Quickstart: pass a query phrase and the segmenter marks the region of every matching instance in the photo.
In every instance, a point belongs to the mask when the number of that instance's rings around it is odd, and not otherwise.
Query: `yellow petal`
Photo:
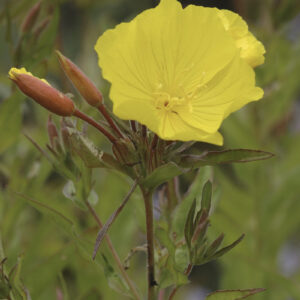
[[[223,120],[231,113],[237,110],[249,102],[258,100],[264,95],[260,88],[255,87],[255,75],[253,70],[237,55],[228,66],[221,71],[204,86],[199,91],[195,97],[191,102],[190,107],[186,106],[180,107],[177,112],[183,120],[191,126],[198,128],[208,133],[213,133],[218,130]]]
[[[218,14],[223,23],[225,28],[233,38],[236,42],[236,46],[241,50],[241,57],[247,61],[250,66],[255,67],[264,63],[264,59],[265,49],[262,43],[256,39],[252,33],[248,31],[248,27],[245,21],[237,14],[228,10],[218,10]]]
[[[184,9],[177,0],[162,0],[156,8],[147,10],[128,23],[123,23],[110,30],[106,31],[97,41],[95,49],[99,57],[99,65],[102,69],[103,77],[111,82],[110,97],[113,102],[113,112],[122,119],[136,120],[145,125],[164,139],[185,141],[196,140],[217,144],[222,144],[223,140],[218,130],[223,120],[228,114],[247,102],[256,100],[260,97],[255,86],[254,73],[252,69],[240,56],[240,50],[231,36],[227,33],[219,15],[218,10],[191,5]],[[238,34],[242,36],[248,32],[246,27]]]
[[[219,132],[214,132],[213,134],[209,134],[199,129],[190,126],[179,117],[175,114],[165,114],[161,116],[160,121],[161,123],[159,127],[159,131],[156,133],[162,138],[168,140],[176,140],[187,141],[196,140],[210,143],[218,145],[223,145],[223,138]]]
[[[14,67],[10,69],[8,75],[9,73],[9,77],[13,80],[17,80],[16,79],[15,75],[18,74],[25,74],[33,76],[32,73],[28,72],[27,71],[24,67],[23,67],[19,69]]]
[[[16,75],[19,74],[26,74],[32,76],[34,75],[32,73],[27,71],[26,68],[22,67],[23,68],[16,68],[14,67],[10,69],[8,74],[10,79],[15,80],[16,80]],[[45,79],[41,79],[43,82],[49,85],[50,85]]]

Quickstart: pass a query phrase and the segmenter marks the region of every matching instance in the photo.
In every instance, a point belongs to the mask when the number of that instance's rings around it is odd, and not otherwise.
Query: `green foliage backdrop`
[[[113,269],[114,265],[107,247],[102,245],[104,255],[94,263],[90,259],[97,230],[95,221],[62,193],[66,182],[41,155],[23,134],[26,133],[43,147],[47,144],[46,121],[49,113],[31,102],[13,88],[6,74],[12,65],[24,66],[41,77],[47,75],[48,80],[65,91],[74,91],[59,69],[53,49],[59,49],[79,65],[94,81],[108,99],[108,84],[101,79],[93,47],[98,36],[106,29],[121,21],[127,20],[141,11],[154,5],[156,1],[98,0],[53,0],[43,1],[41,14],[33,31],[22,36],[20,28],[27,12],[36,1],[28,0],[1,0],[0,5],[0,266],[8,273],[13,268],[11,283],[25,300],[23,285],[28,289],[32,299],[120,299],[117,293],[111,290],[108,284],[116,289],[124,288]],[[231,1],[231,7],[239,11],[249,22],[251,28],[267,47],[266,63],[257,69],[259,85],[264,87],[266,97],[258,103],[254,103],[227,119],[222,127],[226,148],[241,148],[262,149],[277,154],[272,160],[224,167],[199,169],[209,178],[213,178],[214,193],[211,238],[216,238],[221,231],[226,233],[225,243],[230,243],[243,233],[247,234],[242,243],[230,253],[216,262],[196,268],[191,275],[192,285],[182,289],[176,297],[182,299],[200,287],[208,290],[225,288],[229,289],[263,287],[267,289],[266,293],[254,295],[253,299],[275,300],[300,299],[300,204],[299,200],[300,190],[300,125],[299,121],[300,109],[300,41],[299,20],[300,6],[297,0],[279,1],[272,0],[260,1]],[[139,192],[136,192],[110,230],[110,236],[121,258],[125,259],[132,248],[144,244],[144,214]],[[101,170],[94,172],[95,186],[95,208],[104,222],[119,204],[129,188],[130,182],[119,174]],[[129,273],[140,286],[144,286],[145,262],[145,252],[139,251],[130,261]],[[89,127],[89,135],[102,149],[107,147],[105,140]],[[35,201],[50,207],[64,215],[67,220],[51,213]],[[186,182],[196,174],[188,174],[181,178],[181,189],[184,194]],[[76,105],[81,106],[96,118],[97,114],[79,100]],[[5,281],[0,273],[0,294],[6,289]],[[198,182],[195,194],[201,196],[202,183]],[[76,239],[72,237],[73,225],[80,234]]]

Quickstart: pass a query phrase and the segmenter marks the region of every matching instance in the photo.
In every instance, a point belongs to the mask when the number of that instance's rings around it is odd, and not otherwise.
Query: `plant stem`
[[[130,289],[136,300],[140,300],[141,299],[134,285],[128,276],[116,251],[114,247],[108,234],[106,234],[105,237],[108,247],[109,248],[116,263],[119,269]],[[90,212],[96,221],[99,226],[100,230],[103,226],[103,224],[101,221],[99,217],[94,209],[87,200],[85,200],[85,204],[86,204]]]
[[[120,130],[119,129],[110,116],[107,111],[104,105],[103,104],[98,107],[98,108],[101,113],[107,121],[111,127],[120,138],[123,138],[124,137]]]
[[[131,129],[135,132],[137,132],[136,124],[137,123],[133,120],[130,121]]]
[[[176,286],[176,288],[175,286],[171,292],[170,296],[169,296],[168,300],[172,300],[180,287],[181,286]],[[185,275],[189,276],[190,272],[191,273],[193,266],[192,264],[189,264],[187,268],[184,273]]]
[[[143,196],[145,205],[146,223],[147,245],[147,261],[148,283],[148,300],[154,300],[155,298],[155,287],[157,284],[155,280],[155,273],[154,250],[154,237],[153,214],[152,191],[142,189]]]
[[[73,115],[79,118],[88,123],[94,127],[98,130],[105,136],[114,144],[115,144],[116,140],[116,138],[110,133],[105,129],[98,123],[90,117],[83,113],[77,109],[76,108]]]

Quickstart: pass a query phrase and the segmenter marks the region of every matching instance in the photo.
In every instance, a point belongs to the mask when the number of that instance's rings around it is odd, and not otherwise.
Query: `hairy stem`
[[[133,283],[128,276],[116,251],[114,247],[108,234],[106,234],[105,237],[108,247],[109,248],[116,263],[124,279],[128,285],[133,295],[136,300],[140,300],[141,299]],[[86,199],[85,202],[91,214],[97,223],[100,229],[103,227],[103,223],[101,221],[99,217],[94,209]]]
[[[146,218],[146,223],[147,245],[147,261],[148,283],[148,300],[154,300],[155,298],[155,287],[157,284],[155,280],[155,273],[154,250],[154,233],[153,214],[152,191],[144,190],[142,189],[143,196],[144,198]]]

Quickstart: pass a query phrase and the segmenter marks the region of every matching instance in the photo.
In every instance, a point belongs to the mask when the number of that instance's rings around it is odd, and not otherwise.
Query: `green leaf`
[[[214,292],[210,294],[206,297],[206,300],[239,300],[244,299],[261,292],[265,291],[266,290],[262,288],[258,288],[256,289],[234,290],[222,290]]]
[[[164,229],[160,227],[161,228],[157,228],[155,232],[155,235],[163,246],[166,247],[170,256],[175,258],[175,246],[171,239],[170,238],[168,232]]]
[[[100,150],[86,137],[82,133],[77,130],[73,128],[67,127],[67,129],[70,135],[70,139],[73,150],[76,152],[83,161],[86,167],[91,168],[105,168],[114,169],[126,174],[132,178],[132,169],[120,164],[113,156]]]
[[[80,132],[75,129],[67,127],[68,131],[70,135],[70,139],[73,150],[78,154],[88,168],[103,168],[108,167],[102,160],[103,152],[96,148],[96,146],[87,138]]]
[[[231,150],[215,151],[206,152],[201,155],[183,155],[180,161],[179,166],[186,168],[194,168],[192,169],[198,168],[202,166],[209,165],[215,165],[229,163],[242,163],[255,161],[268,159],[274,156],[272,153],[258,150],[242,149],[235,149]]]
[[[183,245],[183,246],[176,248],[175,253],[175,259],[176,265],[181,272],[184,273],[189,263],[189,259],[188,250],[186,245]]]
[[[220,246],[224,238],[224,234],[222,234],[224,233],[220,234],[218,238],[214,241],[212,243],[208,248],[206,251],[205,256],[209,257],[213,255],[214,255],[214,254]]]
[[[196,202],[200,201],[202,190],[205,183],[212,175],[212,168],[208,166],[206,167],[200,168],[194,180],[182,202],[177,206],[172,217],[172,228],[177,234],[180,239],[184,234],[183,229],[185,225],[186,219],[186,213],[190,208],[195,198]]]
[[[187,216],[185,225],[184,229],[185,239],[188,247],[190,248],[191,246],[191,242],[194,231],[194,220],[196,205],[196,200],[194,200],[191,206]]]
[[[162,228],[158,228],[155,233],[155,235],[163,246],[165,246],[168,251],[167,258],[164,265],[161,269],[160,281],[159,284],[160,288],[165,288],[172,285],[180,286],[189,283],[187,276],[183,272],[181,266],[177,266],[175,257],[176,251],[175,245],[169,236],[168,232]]]
[[[211,206],[212,188],[212,183],[209,181],[207,181],[204,186],[202,192],[201,209],[205,209],[207,212],[209,214]]]
[[[20,109],[20,104],[23,99],[23,95],[16,93],[9,98],[3,101],[0,106],[0,129],[1,127],[0,136],[0,154],[15,143],[18,138],[19,134],[21,130],[22,117]]]
[[[104,273],[110,287],[112,289],[125,296],[129,297],[130,295],[128,286],[125,283],[115,271],[111,264],[110,263],[107,258],[104,254],[101,255],[102,259],[102,264],[104,269]]]
[[[74,235],[73,227],[74,225],[72,221],[66,217],[61,213],[53,208],[50,207],[45,204],[32,199],[29,197],[25,195],[18,193],[16,194],[18,195],[27,201],[30,205],[36,209],[44,215],[50,218],[66,233],[71,237],[75,236]]]
[[[173,162],[168,163],[157,168],[140,183],[143,187],[153,189],[163,183],[168,181],[176,176],[180,175],[188,171],[181,168],[179,166]]]
[[[91,255],[94,246],[91,242],[80,237],[76,237],[76,243],[77,247],[81,254],[86,260],[95,265],[104,272],[106,278],[110,287],[114,290],[123,295],[130,296],[129,288],[126,283],[118,274],[114,269],[107,257],[102,254],[95,257],[95,260],[92,260]]]
[[[242,241],[245,235],[243,234],[235,241],[231,244],[225,247],[214,253],[215,254],[211,256],[206,259],[202,264],[212,260],[214,260],[222,256],[228,252],[232,249]]]
[[[181,286],[189,283],[188,277],[182,272],[174,268],[174,263],[172,259],[173,258],[168,257],[168,258],[165,265],[162,269],[161,272],[159,285],[160,289],[166,288],[172,285]]]
[[[127,203],[131,196],[135,190],[137,186],[137,181],[135,181],[127,195],[124,198],[121,204],[112,214],[108,220],[100,230],[97,235],[93,255],[93,259],[95,259],[95,257],[103,239],[107,233],[110,227],[116,219]]]
[[[68,153],[64,159],[64,161],[58,160],[49,155],[48,154],[48,153],[41,148],[30,136],[25,133],[24,134],[25,136],[34,146],[49,162],[53,167],[59,174],[67,179],[73,180],[75,181],[79,172],[76,165],[74,164],[70,155]],[[72,166],[72,168],[69,167]]]
[[[21,298],[23,300],[27,300],[31,299],[29,294],[26,288],[23,284],[21,278],[21,270],[24,257],[23,253],[22,255],[18,256],[18,261],[14,268],[12,273],[11,274],[11,278],[9,278],[9,281],[12,282],[12,287]]]

